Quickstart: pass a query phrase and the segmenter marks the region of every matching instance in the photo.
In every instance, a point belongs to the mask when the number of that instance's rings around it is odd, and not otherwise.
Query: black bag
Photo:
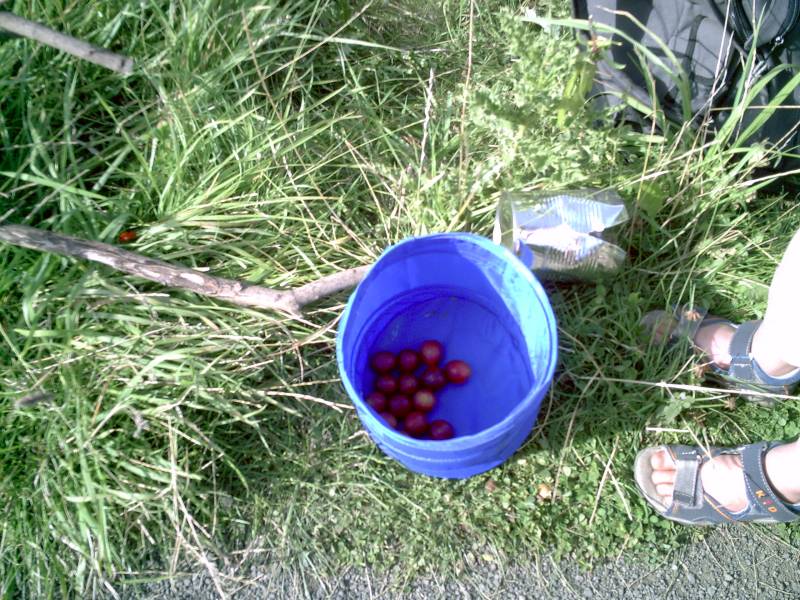
[[[800,29],[800,0],[573,0],[574,17],[610,26],[620,31],[610,36],[613,43],[605,59],[599,62],[595,88],[598,99],[611,107],[622,102],[621,95],[627,96],[626,106],[638,103],[649,108],[654,102],[648,90],[654,90],[655,99],[667,118],[679,123],[691,119],[697,123],[704,121],[716,132],[732,117],[738,88],[757,91],[742,113],[734,115],[735,127],[729,139],[744,143],[763,142],[798,156],[788,156],[780,163],[783,169],[800,168]],[[762,109],[776,99],[781,105],[771,115]],[[641,43],[647,50],[637,52],[631,40]],[[665,47],[669,49],[679,64],[677,68]],[[652,77],[642,72],[643,64]],[[626,115],[632,115],[632,109],[626,108]]]

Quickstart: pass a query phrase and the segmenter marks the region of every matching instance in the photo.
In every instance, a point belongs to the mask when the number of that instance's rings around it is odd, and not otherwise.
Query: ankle
[[[731,362],[730,347],[735,330],[732,326],[722,323],[699,328],[694,343],[709,361],[713,363],[720,368],[725,369],[729,367]]]
[[[787,362],[774,349],[780,346],[779,341],[780,332],[776,332],[774,327],[767,325],[763,322],[754,335],[751,350],[752,357],[764,373],[773,377],[780,377],[786,375],[795,371],[798,367]]]
[[[777,494],[790,504],[800,503],[800,473],[797,469],[798,462],[800,462],[800,441],[775,447],[766,454],[764,464],[767,476]]]

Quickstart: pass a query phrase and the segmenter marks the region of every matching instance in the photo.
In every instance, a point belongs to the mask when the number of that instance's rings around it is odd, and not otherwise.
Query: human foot
[[[707,317],[708,324],[701,324],[694,337],[693,342],[700,353],[715,365],[723,369],[728,369],[731,364],[731,345],[737,328],[716,317]],[[751,348],[751,355],[764,373],[771,377],[780,378],[796,370],[796,367],[784,361],[774,351],[774,345],[770,340],[773,334],[762,331],[763,324],[755,331]]]
[[[740,455],[717,455],[700,468],[700,478],[704,491],[715,499],[730,512],[737,513],[745,509],[748,504],[747,492],[742,470],[742,463]],[[791,504],[800,503],[800,471],[796,468],[800,462],[800,443],[796,442],[775,447],[769,450],[764,457],[764,466],[768,480],[779,497],[784,501]],[[664,506],[672,505],[676,473],[676,463],[665,449],[651,455],[650,461],[652,469],[651,480]]]
[[[729,368],[731,363],[731,356],[730,352],[731,342],[735,333],[736,329],[728,323],[714,320],[708,324],[699,328],[696,333],[693,341],[698,350],[712,363],[723,369]]]
[[[678,317],[665,311],[654,311],[645,316],[642,323],[649,331],[654,342],[661,343],[674,336],[680,330],[690,339],[700,355],[719,367],[725,369],[729,367],[731,362],[730,347],[736,328],[729,322],[720,318],[706,315],[702,312],[692,308],[685,308]]]
[[[770,353],[771,344],[767,343],[768,332],[760,332],[762,321],[750,321],[737,326],[721,318],[706,316],[706,310],[693,307],[675,307],[674,312],[652,311],[644,316],[641,323],[655,342],[676,341],[680,339],[689,340],[694,345],[697,354],[703,357],[702,364],[698,365],[701,374],[706,373],[722,385],[744,394],[746,398],[769,406],[777,401],[770,394],[789,395],[800,380],[800,370]]]
[[[712,525],[730,522],[743,522],[748,521],[774,523],[800,520],[800,475],[796,467],[800,459],[800,441],[789,444],[760,442],[735,448],[712,448],[705,450],[698,447],[674,445],[642,450],[636,457],[634,473],[637,486],[645,498],[662,517],[689,525]]]

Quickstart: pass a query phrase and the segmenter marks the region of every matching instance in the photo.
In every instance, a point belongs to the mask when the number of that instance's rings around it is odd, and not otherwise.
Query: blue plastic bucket
[[[449,478],[465,478],[502,464],[522,443],[534,425],[542,399],[551,382],[557,358],[557,334],[555,318],[545,292],[532,273],[508,250],[480,236],[453,232],[409,239],[387,249],[353,292],[341,319],[337,336],[337,359],[341,378],[363,424],[374,441],[386,453],[416,473]],[[367,364],[372,353],[382,350],[397,352],[405,348],[417,349],[423,340],[436,339],[445,345],[445,360],[463,359],[472,366],[472,377],[462,386],[448,386],[438,393],[438,402],[429,419],[446,419],[452,423],[456,437],[443,441],[416,439],[390,428],[363,399],[371,390],[375,376]]]

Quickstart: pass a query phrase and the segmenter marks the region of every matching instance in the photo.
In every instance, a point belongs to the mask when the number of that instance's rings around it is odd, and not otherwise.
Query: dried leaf
[[[537,489],[537,494],[540,499],[545,500],[552,498],[552,490],[551,486],[545,483],[540,483]]]

